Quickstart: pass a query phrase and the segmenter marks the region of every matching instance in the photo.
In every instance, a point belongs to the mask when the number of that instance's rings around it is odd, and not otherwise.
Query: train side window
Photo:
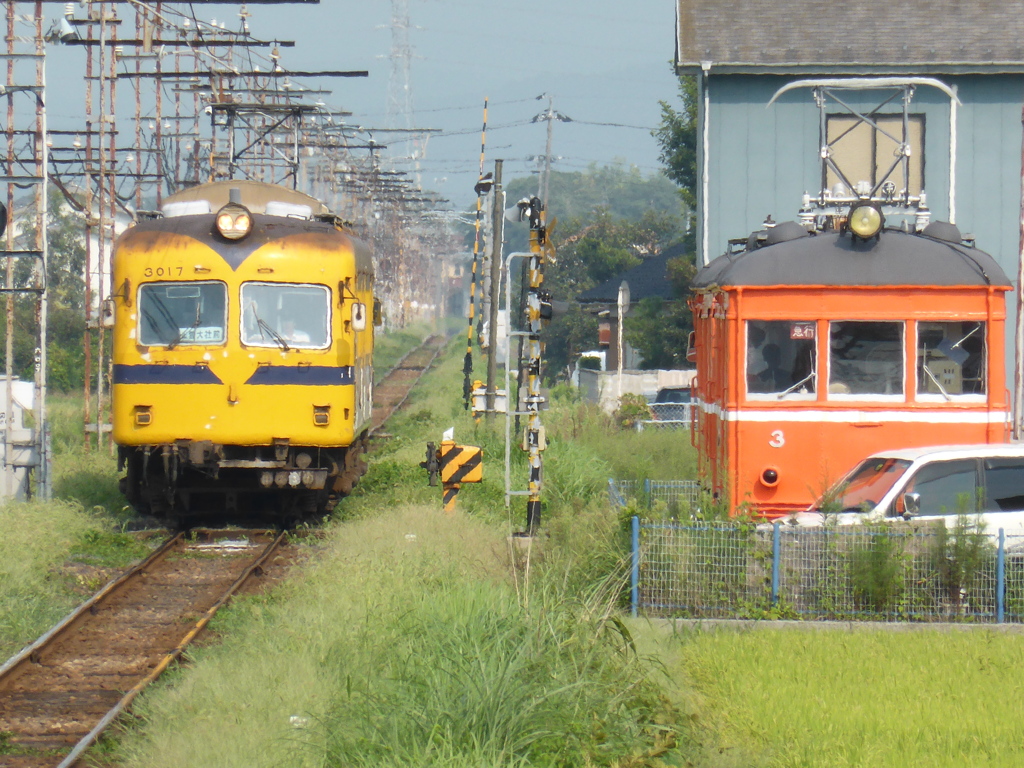
[[[927,399],[948,400],[957,396],[986,395],[986,331],[984,322],[953,321],[949,322],[919,322],[917,328],[917,393]]]
[[[329,346],[331,315],[330,291],[326,286],[305,284],[246,282],[241,285],[241,342],[247,346],[313,349],[323,349]]]
[[[224,343],[227,318],[227,289],[225,284],[218,282],[163,282],[145,283],[140,286],[138,298],[139,310],[139,343],[148,346],[165,346],[170,349],[177,346],[220,345]]]
[[[748,395],[755,399],[770,399],[812,397],[815,391],[817,372],[815,338],[815,321],[773,321],[751,320],[746,325],[747,334],[746,377]]]
[[[830,324],[829,396],[902,396],[904,391],[904,351],[903,336],[904,324],[900,322],[880,322],[840,321]]]

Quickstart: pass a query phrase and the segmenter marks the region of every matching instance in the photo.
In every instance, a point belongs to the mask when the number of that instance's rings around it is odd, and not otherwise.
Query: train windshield
[[[984,322],[954,321],[950,322],[919,322],[917,329],[917,383],[919,395],[930,396],[938,400],[949,400],[956,396],[985,395],[986,364],[985,355],[986,341],[985,326]]]
[[[286,350],[293,348],[320,349],[328,347],[330,343],[331,304],[329,288],[321,285],[246,282],[241,287],[242,320],[241,341],[248,346],[278,347]]]
[[[820,500],[816,506],[822,511],[855,512],[870,512],[903,475],[911,464],[910,460],[883,457],[867,459],[846,476],[833,490]]]
[[[842,321],[830,323],[829,394],[892,398],[903,394],[904,366],[903,322],[886,322]]]
[[[812,399],[816,388],[817,372],[815,337],[817,324],[813,321],[774,321],[752,320],[747,323],[746,379],[748,396],[752,399]]]
[[[219,345],[225,342],[227,290],[222,282],[161,282],[142,284],[139,293],[139,343],[148,346],[165,346],[169,349],[179,346],[210,345]]]

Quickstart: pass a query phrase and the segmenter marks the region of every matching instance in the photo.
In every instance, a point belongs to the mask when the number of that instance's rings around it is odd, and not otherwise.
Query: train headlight
[[[884,223],[884,217],[880,209],[873,204],[856,204],[850,211],[848,218],[848,227],[854,235],[862,239],[870,239],[879,233]]]
[[[220,209],[216,216],[216,226],[219,233],[227,239],[234,240],[242,239],[250,233],[252,228],[252,216],[248,209],[238,203],[229,203]]]

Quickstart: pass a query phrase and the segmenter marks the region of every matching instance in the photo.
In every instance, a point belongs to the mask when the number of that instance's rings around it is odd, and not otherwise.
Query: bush
[[[615,414],[616,420],[620,427],[626,429],[632,429],[640,421],[651,420],[652,416],[651,411],[645,399],[642,395],[628,393],[621,396],[618,409]]]

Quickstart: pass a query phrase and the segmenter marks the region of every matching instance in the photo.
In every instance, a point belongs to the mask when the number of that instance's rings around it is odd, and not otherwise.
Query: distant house
[[[619,352],[617,344],[618,334],[618,295],[620,286],[624,280],[629,288],[631,307],[646,298],[661,298],[665,300],[672,300],[677,298],[668,275],[668,260],[684,255],[684,246],[680,244],[669,248],[656,256],[647,258],[639,265],[577,296],[577,300],[585,310],[599,315],[599,347],[607,351],[606,364],[608,371],[618,369]],[[623,368],[637,368],[641,362],[636,352],[624,343]]]
[[[913,85],[908,122],[910,187],[926,193],[933,220],[950,220],[975,237],[978,247],[992,254],[1009,276],[1017,276],[1021,205],[1022,107],[1024,100],[1024,4],[1004,1],[973,5],[954,0],[891,2],[873,0],[825,5],[804,0],[782,3],[754,0],[677,0],[676,69],[680,73],[698,77],[698,157],[697,264],[705,264],[724,251],[729,239],[746,236],[771,214],[777,222],[796,218],[803,194],[817,195],[824,185],[818,157],[822,143],[834,140],[848,128],[849,111],[834,103],[819,111],[811,88],[792,87],[798,81],[859,77],[932,78],[935,83]],[[861,175],[868,179],[889,165],[897,146],[891,139],[902,107],[898,100],[879,106],[878,91],[847,92],[848,107],[873,114],[878,130],[863,129],[853,142],[862,157]],[[1015,297],[1008,293],[1008,315],[1014,317]],[[769,106],[774,96],[786,85],[791,87]]]

